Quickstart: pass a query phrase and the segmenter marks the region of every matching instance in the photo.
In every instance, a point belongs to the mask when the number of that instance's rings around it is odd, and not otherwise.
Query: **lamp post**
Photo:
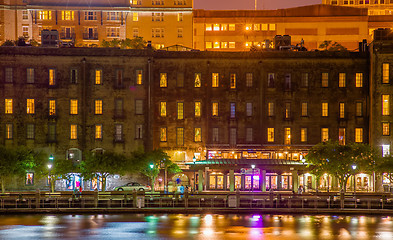
[[[151,185],[151,191],[154,192],[154,185],[153,178],[154,180],[153,175],[154,164],[150,164],[149,167],[150,165],[151,173],[151,183],[152,187]]]
[[[49,188],[49,192],[52,192],[52,186],[51,171],[52,165],[50,162],[47,166],[48,168],[48,172],[49,170],[48,174]]]
[[[353,174],[353,183],[354,193],[356,193],[356,182],[355,173],[357,166],[358,165],[353,164],[352,167],[354,173]]]
[[[251,191],[253,191],[254,184],[253,183],[254,173],[255,165],[253,165],[255,164],[251,165],[252,169],[252,173],[251,184]]]
[[[195,192],[196,186],[196,171],[195,166],[196,162],[196,158],[194,155],[193,158],[194,170],[193,168],[194,172],[194,188],[193,188]]]

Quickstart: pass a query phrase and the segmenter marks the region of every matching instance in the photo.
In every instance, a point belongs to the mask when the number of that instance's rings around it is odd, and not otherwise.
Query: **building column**
[[[204,179],[203,170],[198,170],[198,191],[201,192],[204,190]]]
[[[282,187],[282,182],[281,175],[277,175],[277,190],[279,191],[283,189],[281,189]]]
[[[234,192],[235,188],[235,181],[234,170],[230,170],[229,173],[230,190],[230,192]]]
[[[262,170],[262,178],[261,180],[262,192],[266,192],[266,170]]]
[[[239,190],[243,190],[241,191],[245,190],[245,174],[241,174],[241,189]]]
[[[298,174],[297,170],[293,170],[295,171],[292,171],[292,185],[293,189],[291,190],[296,191],[297,191],[298,187],[299,187]]]

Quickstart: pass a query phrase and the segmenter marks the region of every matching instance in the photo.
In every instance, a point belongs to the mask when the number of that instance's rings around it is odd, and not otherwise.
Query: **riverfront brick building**
[[[1,47],[0,52],[1,95],[4,104],[0,105],[1,117],[0,128],[4,133],[1,143],[7,145],[25,145],[37,149],[42,149],[58,158],[65,158],[75,161],[82,160],[82,152],[108,150],[127,154],[139,148],[149,149],[162,148],[187,172],[180,176],[186,184],[200,183],[199,189],[223,190],[246,189],[263,190],[272,188],[282,190],[296,189],[299,184],[315,189],[315,179],[304,171],[305,166],[301,160],[311,146],[327,139],[338,140],[343,143],[352,142],[369,143],[369,81],[368,53],[350,52],[252,52],[235,53],[215,52],[169,52],[165,51],[75,48],[59,48]],[[326,188],[329,181],[322,181],[319,187]],[[368,178],[365,188],[370,189],[371,184]],[[198,180],[193,178],[193,170]],[[254,179],[253,175],[261,176]]]

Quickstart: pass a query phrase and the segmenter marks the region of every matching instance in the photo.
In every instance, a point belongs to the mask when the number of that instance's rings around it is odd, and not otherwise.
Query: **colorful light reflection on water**
[[[367,239],[393,239],[393,217],[375,216],[330,216],[322,215],[318,216],[298,215],[243,215],[229,214],[225,215],[215,214],[198,214],[192,215],[179,214],[155,215],[133,214],[123,214],[119,215],[10,215],[0,216],[0,239],[136,239],[140,240],[145,239],[240,239],[320,239],[324,240],[335,239],[354,239],[358,240]]]

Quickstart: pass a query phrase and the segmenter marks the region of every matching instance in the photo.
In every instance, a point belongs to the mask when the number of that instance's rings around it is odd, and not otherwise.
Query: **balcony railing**
[[[60,39],[68,39],[70,40],[75,39],[75,33],[71,32],[73,33],[61,32],[60,35]]]

